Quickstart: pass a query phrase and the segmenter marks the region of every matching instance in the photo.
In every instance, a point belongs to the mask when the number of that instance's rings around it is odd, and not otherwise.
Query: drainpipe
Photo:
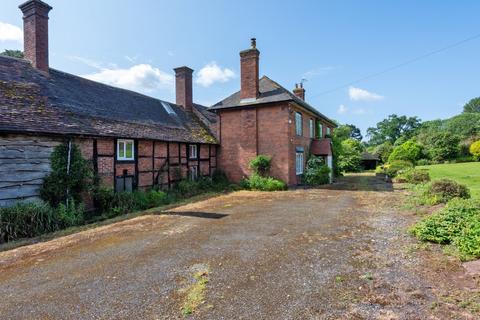
[[[71,139],[69,139],[68,146],[67,163],[67,181],[68,181],[70,169],[71,157],[71,150],[72,144]],[[66,194],[67,194],[66,203],[67,209],[69,205],[69,189],[67,185]]]

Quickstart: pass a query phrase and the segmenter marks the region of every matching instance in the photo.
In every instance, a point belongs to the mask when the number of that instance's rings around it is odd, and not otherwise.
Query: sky
[[[194,69],[194,102],[210,106],[240,89],[240,70],[239,51],[249,48],[251,37],[257,37],[257,47],[260,51],[260,76],[266,75],[288,89],[304,79],[307,101],[325,115],[340,122],[357,125],[364,135],[367,129],[391,114],[417,116],[423,120],[446,118],[461,112],[464,104],[473,97],[480,96],[480,27],[478,20],[480,1],[438,1],[434,0],[372,1],[321,1],[245,0],[239,1],[165,0],[46,0],[52,7],[49,24],[50,66],[56,69],[174,102],[174,67],[186,65]],[[0,14],[0,49],[22,49],[22,15],[17,6],[24,1],[2,0]]]

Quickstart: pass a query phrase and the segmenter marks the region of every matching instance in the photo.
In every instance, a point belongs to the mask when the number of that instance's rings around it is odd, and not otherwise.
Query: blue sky
[[[363,130],[393,113],[419,116],[423,120],[448,117],[460,113],[463,104],[471,98],[480,95],[480,38],[476,39],[376,77],[349,85],[353,81],[457,42],[480,33],[478,21],[480,1],[293,1],[232,1],[84,0],[80,1],[48,0],[53,9],[50,14],[50,65],[57,69],[139,91],[174,102],[173,67],[187,65],[195,70],[194,101],[210,105],[239,90],[239,51],[249,47],[249,39],[254,35],[257,39],[257,46],[261,52],[260,74],[268,76],[289,89],[293,89],[295,83],[306,77],[306,100],[326,115],[343,123],[353,123]],[[23,1],[2,0],[0,15],[0,49],[22,48],[18,30],[22,25],[21,13],[17,6]]]

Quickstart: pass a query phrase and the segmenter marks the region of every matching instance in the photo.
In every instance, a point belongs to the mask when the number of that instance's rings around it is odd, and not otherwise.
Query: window
[[[124,161],[134,160],[134,140],[130,140],[120,139],[118,140],[117,141],[117,160]]]
[[[176,115],[175,111],[174,111],[169,103],[162,101],[161,102],[161,103],[166,112],[170,114]]]
[[[311,119],[309,121],[309,130],[310,138],[314,138],[314,121],[315,120]]]
[[[323,139],[323,125],[319,120],[317,123],[317,138],[321,139],[322,137]]]
[[[197,180],[198,176],[198,166],[191,166],[189,169],[189,177],[191,181],[193,181]]]
[[[302,136],[303,130],[302,125],[302,114],[298,112],[296,112],[295,117],[295,125],[296,135],[301,136]]]
[[[326,129],[326,135],[330,136],[331,134],[331,130],[328,126]]]
[[[304,152],[298,152],[297,150],[296,155],[296,175],[300,175],[303,174],[304,168]]]
[[[196,159],[197,157],[197,145],[189,145],[189,158],[192,159]]]

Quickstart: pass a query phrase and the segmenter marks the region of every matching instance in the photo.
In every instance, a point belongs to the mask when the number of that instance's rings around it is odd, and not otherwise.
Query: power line
[[[328,90],[312,95],[315,97],[333,92],[350,86],[359,82],[374,78],[407,65],[408,65],[436,54],[456,47],[473,40],[480,38],[480,33],[464,39],[436,50],[432,51],[414,58],[392,66],[383,70],[379,72],[368,75],[353,81],[349,82]]]

